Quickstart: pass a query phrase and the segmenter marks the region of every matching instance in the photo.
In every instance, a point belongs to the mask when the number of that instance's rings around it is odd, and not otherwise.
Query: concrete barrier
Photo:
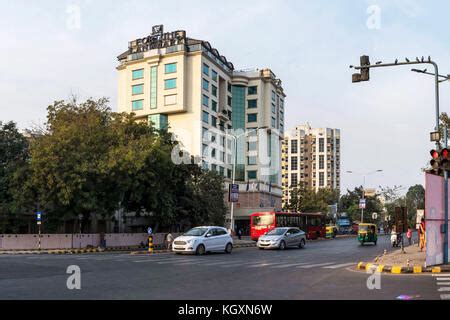
[[[100,234],[41,234],[41,249],[74,249],[85,248],[89,246],[96,247],[100,245]],[[33,250],[38,249],[38,245],[39,239],[37,234],[0,234],[0,250]],[[145,233],[121,233],[117,234],[105,234],[106,247],[117,247],[138,246],[142,243],[147,244],[148,240],[148,235]],[[163,245],[166,233],[157,233],[153,235],[155,245]],[[180,234],[172,233],[175,238]]]

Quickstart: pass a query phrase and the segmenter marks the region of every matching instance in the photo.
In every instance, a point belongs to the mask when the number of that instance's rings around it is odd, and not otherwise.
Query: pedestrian
[[[412,243],[412,231],[411,227],[408,227],[408,230],[406,235],[408,240],[409,245],[413,244]]]
[[[171,250],[172,248],[172,244],[174,239],[171,233],[169,232],[166,236],[166,245],[168,250]]]
[[[242,234],[242,230],[240,227],[238,230],[238,239],[241,240]]]
[[[420,253],[424,249],[426,244],[426,240],[425,236],[426,234],[426,230],[425,219],[423,218],[422,217],[421,222],[419,225],[419,243]]]

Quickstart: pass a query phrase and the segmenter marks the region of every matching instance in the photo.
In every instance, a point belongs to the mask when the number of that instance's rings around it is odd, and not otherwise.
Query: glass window
[[[204,127],[202,127],[202,141],[208,141],[208,129]]]
[[[171,63],[169,64],[165,64],[165,72],[166,74],[171,73],[175,73],[177,70],[177,64],[175,63]]]
[[[203,110],[202,117],[202,121],[206,123],[209,123],[209,116],[208,112],[204,111]]]
[[[150,108],[152,109],[156,109],[157,107],[157,66],[152,66],[150,72]]]
[[[202,98],[202,104],[205,106],[209,107],[209,97],[205,95],[203,95]]]
[[[247,171],[247,178],[250,179],[256,179],[257,177],[257,171],[255,170],[251,170],[253,171]]]
[[[212,90],[212,95],[216,97],[217,97],[217,87],[213,85],[212,85],[211,89],[212,88],[211,92]]]
[[[248,87],[248,95],[258,94],[257,93],[257,86],[250,86],[252,87]]]
[[[211,76],[213,81],[216,81],[217,83],[218,73],[214,70],[212,69],[212,76]]]
[[[248,159],[248,165],[256,165],[257,163],[257,157],[255,156],[249,156]]]
[[[298,140],[291,140],[291,153],[298,153]]]
[[[213,127],[217,127],[217,118],[213,116],[211,116],[211,124]]]
[[[137,70],[133,70],[132,73],[132,80],[141,79],[144,77],[144,69],[139,69]]]
[[[291,170],[298,170],[298,158],[296,157],[291,157]]]
[[[271,119],[271,123],[272,127],[276,127],[276,120],[273,116]]]
[[[324,138],[319,138],[319,152],[324,152]]]
[[[319,186],[322,187],[324,186],[324,172],[319,172]]]
[[[268,215],[254,216],[252,218],[252,224],[255,226],[267,225],[271,225],[274,224],[275,220],[274,218],[274,214],[266,214]]]
[[[272,103],[272,113],[274,113],[275,115],[276,111],[276,107],[274,103]]]
[[[212,107],[211,105],[212,110],[217,112],[217,102],[213,100],[211,100]]]
[[[227,100],[228,106],[232,106],[232,99],[229,95]]]
[[[248,108],[257,108],[257,100],[255,99],[250,99],[252,100],[248,100]]]
[[[165,89],[172,89],[176,88],[176,79],[166,79],[165,82]]]
[[[257,142],[248,142],[248,151],[256,151],[257,149]]]
[[[138,84],[140,85],[133,85],[132,88],[132,93],[133,95],[142,94],[143,92],[143,84]]]
[[[257,115],[256,113],[254,114],[248,114],[247,117],[247,121],[250,122],[256,122],[257,120]]]
[[[324,155],[319,155],[319,169],[324,169]]]
[[[205,91],[209,91],[209,81],[205,80],[207,79],[202,79],[202,87]]]
[[[203,74],[205,74],[205,75],[209,76],[209,67],[208,65],[204,63],[203,66]]]
[[[143,108],[143,100],[134,100],[136,101],[132,101],[132,110],[142,110]]]
[[[276,95],[275,91],[272,91],[272,101],[276,101]]]

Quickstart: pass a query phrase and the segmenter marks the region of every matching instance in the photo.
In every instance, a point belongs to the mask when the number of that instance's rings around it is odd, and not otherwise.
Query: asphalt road
[[[309,242],[304,249],[290,249],[283,251],[263,251],[256,248],[245,248],[235,249],[231,255],[223,253],[194,256],[176,255],[169,253],[149,256],[120,253],[110,253],[75,255],[36,255],[0,256],[0,299],[182,299],[215,299],[224,300],[247,299],[291,299],[396,299],[401,295],[408,295],[418,299],[441,299],[442,292],[438,292],[437,278],[428,274],[420,275],[381,275],[380,289],[369,290],[366,283],[369,275],[355,269],[356,264],[360,261],[368,261],[383,253],[384,249],[391,250],[388,236],[381,236],[377,246],[368,245],[361,247],[355,238]],[[65,284],[70,275],[65,272],[70,265],[80,266],[81,274],[81,290],[69,290]]]

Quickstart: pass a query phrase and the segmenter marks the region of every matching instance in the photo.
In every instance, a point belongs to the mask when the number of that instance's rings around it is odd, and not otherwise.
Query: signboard
[[[152,235],[152,228],[150,227],[149,226],[147,230],[148,234],[148,235]]]
[[[238,202],[239,200],[239,184],[230,184],[229,187],[229,202]]]
[[[376,220],[378,216],[376,212],[375,212],[373,213],[372,214],[372,219],[375,220]]]
[[[36,211],[36,220],[38,225],[40,225],[42,220],[42,212],[38,211],[37,213]]]
[[[369,189],[364,189],[364,196],[367,197],[374,197],[376,194],[376,189],[372,188],[367,188]]]
[[[402,233],[407,232],[408,227],[407,212],[407,208],[405,207],[395,207],[395,224],[397,233]]]
[[[366,199],[360,199],[359,202],[359,209],[365,209],[366,207]]]

